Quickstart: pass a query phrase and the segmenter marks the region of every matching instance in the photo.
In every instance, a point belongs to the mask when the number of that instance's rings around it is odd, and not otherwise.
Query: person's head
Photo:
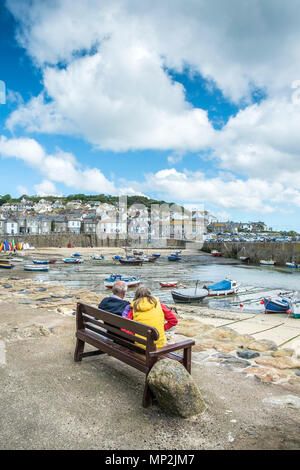
[[[127,290],[127,286],[125,282],[123,281],[118,281],[113,284],[113,286],[112,291],[114,295],[116,295],[122,299],[125,297]]]
[[[136,291],[135,296],[133,300],[133,309],[136,311],[140,310],[139,309],[139,304],[142,299],[145,298],[152,304],[155,306],[157,305],[157,300],[152,296],[151,291],[147,288],[143,286],[140,286]]]

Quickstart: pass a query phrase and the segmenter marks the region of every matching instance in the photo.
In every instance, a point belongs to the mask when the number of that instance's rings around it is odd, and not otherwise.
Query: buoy
[[[285,311],[287,312],[285,313],[290,314],[291,312],[291,310],[289,309]]]
[[[186,288],[185,284],[183,287],[184,288]]]
[[[261,299],[260,304],[264,304],[264,300],[262,300]]]
[[[243,307],[245,305],[242,303],[240,303],[240,307]]]

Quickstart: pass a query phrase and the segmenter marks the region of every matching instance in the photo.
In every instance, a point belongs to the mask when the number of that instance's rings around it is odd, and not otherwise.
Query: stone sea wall
[[[12,236],[4,235],[0,237],[0,241],[6,240],[11,241],[28,243],[36,248],[55,247],[67,247],[69,243],[74,247],[123,247],[128,246],[138,248],[144,248],[148,247],[157,248],[167,248],[168,246],[176,248],[185,248],[185,243],[183,240],[169,239],[152,240],[150,244],[145,240],[140,237],[136,237],[136,239],[126,241],[126,239],[119,236],[99,236],[95,234],[81,234],[69,233],[65,234],[55,233],[44,235],[32,235]]]
[[[221,243],[212,242],[208,243],[204,243],[202,250],[209,252],[214,249],[215,249],[221,252],[223,256],[237,259],[241,256],[245,256],[249,257],[251,263],[259,263],[259,260],[275,260],[277,265],[281,265],[284,266],[286,262],[294,261],[298,264],[300,264],[300,243],[296,242],[264,242],[252,243],[248,242],[244,243],[240,242],[225,242]]]

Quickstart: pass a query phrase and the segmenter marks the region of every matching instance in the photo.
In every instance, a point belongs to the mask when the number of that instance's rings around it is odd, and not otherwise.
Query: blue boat
[[[123,276],[120,274],[111,274],[110,277],[105,279],[104,281],[105,287],[110,288],[112,288],[115,282],[118,281],[122,281],[126,283],[127,287],[135,287],[140,284],[140,280],[139,277],[129,276]]]
[[[152,257],[158,258],[162,255],[159,254],[152,254]]]
[[[116,255],[111,258],[114,260],[118,260],[123,259],[123,257],[119,255]]]
[[[295,262],[287,262],[286,265],[288,268],[295,269],[299,268],[299,264],[298,266]]]
[[[290,302],[288,299],[282,298],[275,299],[273,298],[264,298],[263,301],[265,309],[265,313],[284,313],[288,312],[291,308]]]
[[[74,253],[73,255],[72,253],[72,257],[81,257],[82,255],[78,253]]]
[[[207,289],[208,291],[208,296],[213,297],[211,296],[216,296],[236,294],[240,286],[240,284],[233,280],[230,280],[226,279],[219,282],[209,286],[203,286],[203,289]]]
[[[46,260],[33,260],[31,261],[35,264],[38,264],[43,265],[50,264],[50,261]]]
[[[40,271],[47,272],[49,270],[48,266],[44,266],[30,265],[24,265],[24,271]]]
[[[177,261],[181,260],[181,257],[177,255],[173,254],[173,255],[168,256],[168,260],[171,261]]]

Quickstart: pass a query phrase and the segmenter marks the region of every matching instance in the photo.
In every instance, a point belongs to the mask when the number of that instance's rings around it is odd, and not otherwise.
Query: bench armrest
[[[154,357],[162,355],[176,350],[183,349],[191,348],[195,343],[195,341],[193,340],[187,340],[179,342],[173,344],[167,345],[155,351],[150,351],[149,354],[150,357]]]

